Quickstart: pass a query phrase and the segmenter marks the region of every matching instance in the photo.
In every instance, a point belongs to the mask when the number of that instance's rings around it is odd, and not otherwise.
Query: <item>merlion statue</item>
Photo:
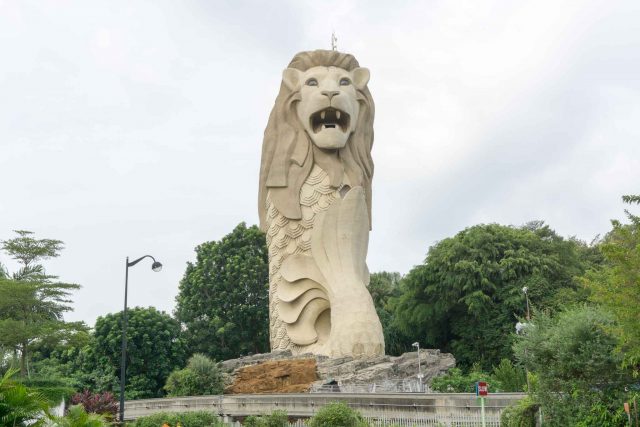
[[[335,51],[317,50],[297,54],[284,71],[281,86],[264,134],[259,187],[259,212],[261,227],[266,233],[269,252],[270,308],[270,338],[272,351],[290,349],[294,354],[311,353],[333,357],[347,356],[367,357],[384,355],[384,339],[381,325],[368,289],[369,277],[366,259],[371,218],[371,184],[373,169],[372,154],[374,106],[368,87],[369,70],[361,67],[352,55]]]

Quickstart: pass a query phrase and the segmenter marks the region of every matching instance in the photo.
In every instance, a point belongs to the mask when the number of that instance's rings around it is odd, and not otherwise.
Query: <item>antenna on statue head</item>
[[[335,31],[332,31],[331,40],[331,47],[333,51],[337,51],[337,40],[338,40],[335,34]]]

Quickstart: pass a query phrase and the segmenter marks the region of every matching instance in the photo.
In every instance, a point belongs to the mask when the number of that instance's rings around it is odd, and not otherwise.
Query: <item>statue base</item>
[[[224,361],[221,365],[226,377],[225,394],[276,393],[335,392],[367,393],[372,392],[427,392],[432,379],[445,373],[451,368],[456,367],[453,355],[430,349],[420,350],[420,363],[417,352],[409,352],[397,357],[391,356],[357,359],[351,357],[331,358],[309,354],[293,356],[290,351],[279,351],[271,353],[260,354]]]

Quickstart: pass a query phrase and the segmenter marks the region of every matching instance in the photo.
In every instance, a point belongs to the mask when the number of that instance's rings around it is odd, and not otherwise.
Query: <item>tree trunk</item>
[[[25,377],[27,373],[26,360],[27,362],[27,343],[22,343],[21,346],[21,351],[20,368],[20,372],[22,377]]]

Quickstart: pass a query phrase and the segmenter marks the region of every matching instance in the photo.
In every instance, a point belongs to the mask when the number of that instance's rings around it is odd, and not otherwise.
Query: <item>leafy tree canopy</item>
[[[180,324],[169,315],[152,307],[146,308],[136,307],[128,311],[127,344],[126,390],[125,394],[128,399],[162,397],[165,380],[172,371],[183,365],[185,358],[185,347],[180,335]],[[92,373],[97,380],[92,389],[96,390],[117,392],[119,383],[119,372],[121,356],[122,322],[123,316],[121,312],[106,315],[97,319],[93,338],[89,346],[87,360],[84,369]]]
[[[65,323],[62,317],[63,313],[71,310],[70,301],[71,291],[78,289],[79,285],[58,282],[56,276],[47,275],[40,261],[45,259],[58,256],[63,246],[61,241],[49,239],[34,239],[31,232],[19,230],[16,238],[2,241],[1,249],[19,262],[20,268],[10,276],[3,268],[0,274],[0,346],[18,351],[21,357],[20,362],[21,374],[26,376],[30,346],[38,340],[60,336],[59,331],[83,328],[81,323]]]
[[[532,322],[517,339],[514,345],[515,354],[519,362],[536,375],[536,386],[533,391],[533,398],[542,405],[546,420],[545,424],[551,426],[584,425],[620,425],[618,424],[578,424],[579,421],[593,416],[592,412],[597,405],[604,405],[606,414],[602,414],[607,418],[620,418],[616,414],[621,411],[622,392],[631,380],[629,373],[620,369],[621,355],[615,351],[616,338],[611,332],[611,327],[615,325],[615,320],[612,315],[598,308],[587,306],[578,306],[561,313],[553,318],[543,313],[536,313]]]
[[[393,302],[397,325],[409,336],[430,345],[453,353],[461,366],[468,367],[477,362],[484,369],[489,369],[505,358],[512,359],[511,341],[517,319],[525,316],[526,304],[522,288],[527,287],[531,305],[553,311],[568,304],[585,300],[586,294],[574,278],[599,260],[597,250],[575,239],[564,239],[541,222],[533,222],[519,228],[492,224],[470,227],[430,248],[424,264],[416,267],[403,279],[401,287],[402,295]]]
[[[624,355],[623,361],[625,366],[632,367],[636,375],[640,375],[640,217],[625,210],[629,221],[627,225],[616,220],[612,221],[613,229],[606,237],[600,247],[606,261],[602,268],[590,271],[585,278],[586,285],[593,291],[592,300],[608,308],[615,314],[617,321],[615,329],[616,333],[619,337],[619,348]],[[630,204],[640,204],[640,196],[624,196],[623,200]]]
[[[412,341],[400,329],[394,322],[394,309],[392,303],[392,299],[400,296],[400,282],[402,279],[401,273],[381,271],[371,274],[368,289],[372,297],[377,313],[382,325],[385,341],[385,353],[391,355],[400,355],[410,350]]]
[[[251,353],[265,352],[269,350],[268,335],[268,253],[264,235],[256,226],[246,227],[245,223],[241,223],[229,234],[220,240],[204,243],[196,248],[196,263],[188,263],[185,274],[180,284],[175,314],[178,320],[186,326],[186,340],[191,351],[203,353],[217,360],[223,360]]]

